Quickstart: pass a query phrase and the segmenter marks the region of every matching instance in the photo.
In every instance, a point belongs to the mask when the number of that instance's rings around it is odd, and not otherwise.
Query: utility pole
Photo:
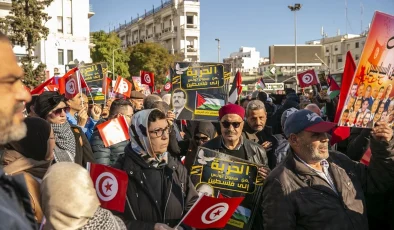
[[[220,63],[220,40],[221,39],[217,38],[214,40],[218,42],[218,47],[217,45],[218,51],[218,61],[216,62]]]
[[[295,6],[288,6],[289,9],[294,12],[294,28],[295,32],[294,36],[295,44],[295,76],[296,78],[298,73],[297,68],[297,23],[296,12],[300,10],[301,8],[301,4],[297,3],[293,5]]]

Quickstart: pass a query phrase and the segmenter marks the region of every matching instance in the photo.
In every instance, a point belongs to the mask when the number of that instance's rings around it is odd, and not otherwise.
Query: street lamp
[[[221,39],[217,38],[214,40],[218,42],[218,63],[220,63],[220,40]]]
[[[113,80],[115,80],[115,76],[114,63],[114,55],[115,51],[122,49],[120,48],[116,48],[118,49],[114,49],[112,53],[112,61],[113,63],[112,64]]]
[[[295,33],[294,37],[295,41],[295,76],[297,77],[298,72],[297,69],[297,29],[296,16],[296,12],[300,10],[301,8],[301,4],[297,3],[293,5],[295,6],[288,6],[289,9],[294,12],[294,25]]]

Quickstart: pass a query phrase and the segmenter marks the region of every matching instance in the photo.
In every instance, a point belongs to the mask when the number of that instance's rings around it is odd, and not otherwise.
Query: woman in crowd
[[[109,211],[100,207],[100,203],[95,190],[92,180],[88,171],[75,163],[69,162],[62,162],[52,165],[45,176],[41,185],[43,211],[47,220],[43,229],[53,229],[57,230],[68,229],[93,230],[127,230],[121,219],[115,216]]]
[[[199,196],[190,180],[190,179],[184,166],[167,152],[169,140],[170,126],[164,113],[158,109],[146,109],[134,114],[131,127],[131,144],[125,148],[125,155],[119,159],[115,167],[127,172],[129,179],[125,212],[121,215],[128,229],[148,230],[159,229],[167,229],[173,227],[179,223],[182,217],[191,207]],[[182,230],[188,227],[181,225],[177,230]]]
[[[5,146],[4,154],[2,155],[1,162],[4,167],[3,169],[7,174],[12,175],[23,173],[29,193],[31,204],[37,223],[41,223],[43,215],[40,203],[40,183],[51,163],[53,159],[53,153],[55,146],[54,134],[50,124],[46,121],[40,118],[29,117],[24,120],[27,127],[27,133],[26,137],[19,141],[10,143]]]
[[[58,92],[51,92],[47,91],[42,93],[38,98],[35,104],[35,112],[42,118],[47,120],[51,125],[53,129],[56,142],[56,145],[54,155],[55,162],[64,162],[62,161],[74,162],[85,167],[87,162],[94,162],[92,150],[90,144],[82,130],[77,126],[71,125],[67,122],[66,113],[69,109],[66,105],[64,96],[59,94]]]

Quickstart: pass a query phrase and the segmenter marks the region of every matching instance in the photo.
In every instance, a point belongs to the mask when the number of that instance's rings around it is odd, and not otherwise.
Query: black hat
[[[36,114],[41,117],[41,118],[46,119],[46,117],[49,113],[52,110],[62,102],[66,101],[65,100],[64,96],[59,94],[58,92],[44,91],[37,99],[34,108]]]

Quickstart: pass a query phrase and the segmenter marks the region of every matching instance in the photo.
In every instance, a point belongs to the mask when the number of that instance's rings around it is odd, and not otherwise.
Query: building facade
[[[60,74],[65,74],[65,65],[72,63],[76,60],[80,63],[91,63],[90,52],[90,19],[94,14],[88,0],[54,0],[49,7],[46,8],[46,12],[50,18],[45,24],[49,29],[49,34],[47,38],[40,41],[35,47],[34,55],[37,56],[37,62],[45,63],[47,67],[46,72],[47,76],[53,76],[56,68]],[[11,0],[0,0],[0,17],[4,17],[8,15],[12,5]],[[18,58],[26,55],[25,47],[14,46],[14,51]]]
[[[235,52],[231,53],[229,58],[227,58],[223,59],[223,62],[231,65],[232,71],[234,73],[238,71],[243,72],[253,73],[257,73],[259,69],[260,56],[260,52],[255,50],[257,49],[253,47],[241,47],[238,52]]]
[[[139,43],[150,42],[158,43],[164,46],[170,54],[178,54],[182,56],[185,61],[200,61],[200,4],[199,0],[167,0],[161,5],[141,15],[143,16],[138,15],[137,18],[133,19],[129,22],[119,26],[115,31],[122,40],[122,46],[124,49],[130,46],[133,46]]]

